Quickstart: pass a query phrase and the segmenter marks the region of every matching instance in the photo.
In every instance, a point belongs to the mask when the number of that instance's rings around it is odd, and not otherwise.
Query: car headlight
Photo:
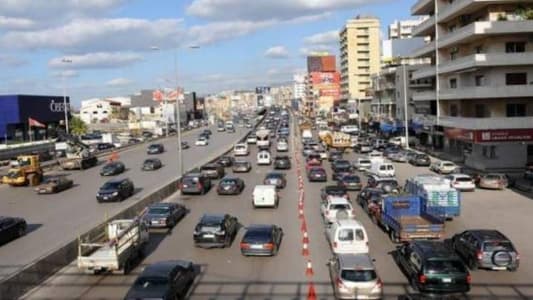
[[[112,196],[116,196],[120,193],[117,192],[114,192],[113,191]]]

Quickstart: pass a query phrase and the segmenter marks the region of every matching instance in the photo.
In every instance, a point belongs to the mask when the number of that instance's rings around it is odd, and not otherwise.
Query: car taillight
[[[243,249],[248,249],[250,248],[250,244],[246,243],[240,243],[240,248]]]
[[[427,281],[427,277],[424,275],[420,275],[418,279],[420,284],[425,284]]]
[[[466,278],[467,283],[470,284],[471,284],[472,280],[472,278],[470,274],[468,274]]]
[[[263,245],[263,248],[268,250],[272,250],[274,247],[273,243],[267,243]]]
[[[336,283],[337,287],[343,289],[341,288],[345,288],[345,287],[342,281],[338,276],[336,279]]]
[[[477,260],[482,260],[483,258],[483,252],[479,251],[477,251],[476,254]]]

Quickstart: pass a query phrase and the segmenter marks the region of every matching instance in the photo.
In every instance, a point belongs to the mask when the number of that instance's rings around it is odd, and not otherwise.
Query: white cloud
[[[300,55],[305,57],[311,55],[315,53],[322,53],[326,52],[334,54],[333,53],[337,50],[334,46],[324,45],[314,45],[316,46],[308,47],[304,47],[300,48]]]
[[[233,22],[214,22],[203,25],[192,26],[188,31],[188,34],[193,45],[203,45],[212,44],[220,41],[227,40],[247,35],[256,31],[273,25],[273,23],[267,21],[263,22],[241,21],[237,21]]]
[[[35,22],[31,19],[19,18],[8,17],[0,15],[0,28],[12,30],[20,30],[27,29],[31,28],[35,26]]]
[[[71,78],[78,77],[79,75],[79,73],[77,71],[73,70],[64,70],[62,71],[57,71],[52,73],[53,76],[59,78]]]
[[[339,31],[335,30],[331,30],[333,31],[329,31],[320,33],[313,35],[307,37],[303,40],[305,44],[310,45],[318,45],[337,44],[339,41]]]
[[[26,60],[10,55],[0,55],[0,66],[7,67],[18,67],[24,65],[28,63]]]
[[[134,82],[133,81],[129,79],[125,78],[115,78],[106,82],[106,86],[113,87],[122,87],[130,85]]]
[[[58,57],[51,59],[48,63],[49,67],[56,68],[80,69],[103,68],[114,68],[129,65],[144,60],[141,55],[134,53],[128,53],[116,52],[112,53],[100,52],[95,53],[91,53],[80,55],[72,55],[65,57]],[[70,61],[69,63],[64,62],[63,59]]]
[[[275,46],[270,48],[265,51],[264,56],[268,58],[280,59],[287,58],[289,57],[289,53],[287,49],[283,46]]]

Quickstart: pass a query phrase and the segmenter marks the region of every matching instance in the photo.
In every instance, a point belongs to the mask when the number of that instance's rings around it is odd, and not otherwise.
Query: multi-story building
[[[416,19],[410,20],[404,20],[398,21],[396,20],[388,26],[388,39],[409,39],[413,37],[412,32],[413,28],[417,26],[426,20],[428,16],[424,16]]]
[[[376,18],[359,16],[355,18],[347,21],[346,25],[341,29],[340,34],[341,100],[352,100],[357,99],[361,106],[359,110],[361,114],[367,115],[369,111],[369,103],[371,99],[369,92],[369,88],[371,88],[371,76],[380,72],[380,21]]]
[[[430,57],[432,64],[413,73],[413,79],[429,79],[433,84],[433,90],[413,94],[418,124],[423,125],[422,140],[443,151],[462,156],[466,165],[478,169],[523,168],[526,163],[533,163],[533,44],[532,40],[533,24],[532,16],[533,6],[532,1],[461,0],[457,1],[429,0],[418,0],[411,8],[412,15],[428,15],[432,16],[412,30],[414,36],[428,37],[427,43],[413,53],[414,57]]]
[[[336,62],[336,58],[334,55],[324,54],[318,54],[307,57],[308,74],[306,78],[306,98],[304,102],[304,110],[309,115],[326,114],[331,112],[333,108],[337,105],[340,98],[340,74],[337,70]]]

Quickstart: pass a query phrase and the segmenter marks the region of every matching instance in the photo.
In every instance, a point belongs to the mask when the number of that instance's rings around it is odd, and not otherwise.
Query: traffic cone
[[[308,284],[310,285],[309,286],[308,291],[307,300],[316,300],[317,298],[316,291],[313,283],[312,282]]]
[[[313,272],[312,264],[311,260],[309,260],[307,261],[306,272],[306,276],[310,276],[309,277],[314,275],[314,270]]]
[[[302,232],[306,232],[307,231],[307,227],[306,222],[304,217],[303,220],[303,221],[301,225],[301,230]]]
[[[304,213],[303,209],[299,209],[299,218],[302,219],[304,218]]]
[[[308,243],[303,243],[302,250],[302,256],[306,257],[309,256],[309,248]]]
[[[299,201],[298,204],[298,208],[299,210],[303,210],[304,206],[304,205],[303,201]]]
[[[302,202],[304,201],[304,190],[303,190],[301,191],[300,192],[299,197],[299,201]]]
[[[307,231],[304,231],[303,236],[303,240],[301,241],[305,244],[308,244],[309,243],[309,239]]]

